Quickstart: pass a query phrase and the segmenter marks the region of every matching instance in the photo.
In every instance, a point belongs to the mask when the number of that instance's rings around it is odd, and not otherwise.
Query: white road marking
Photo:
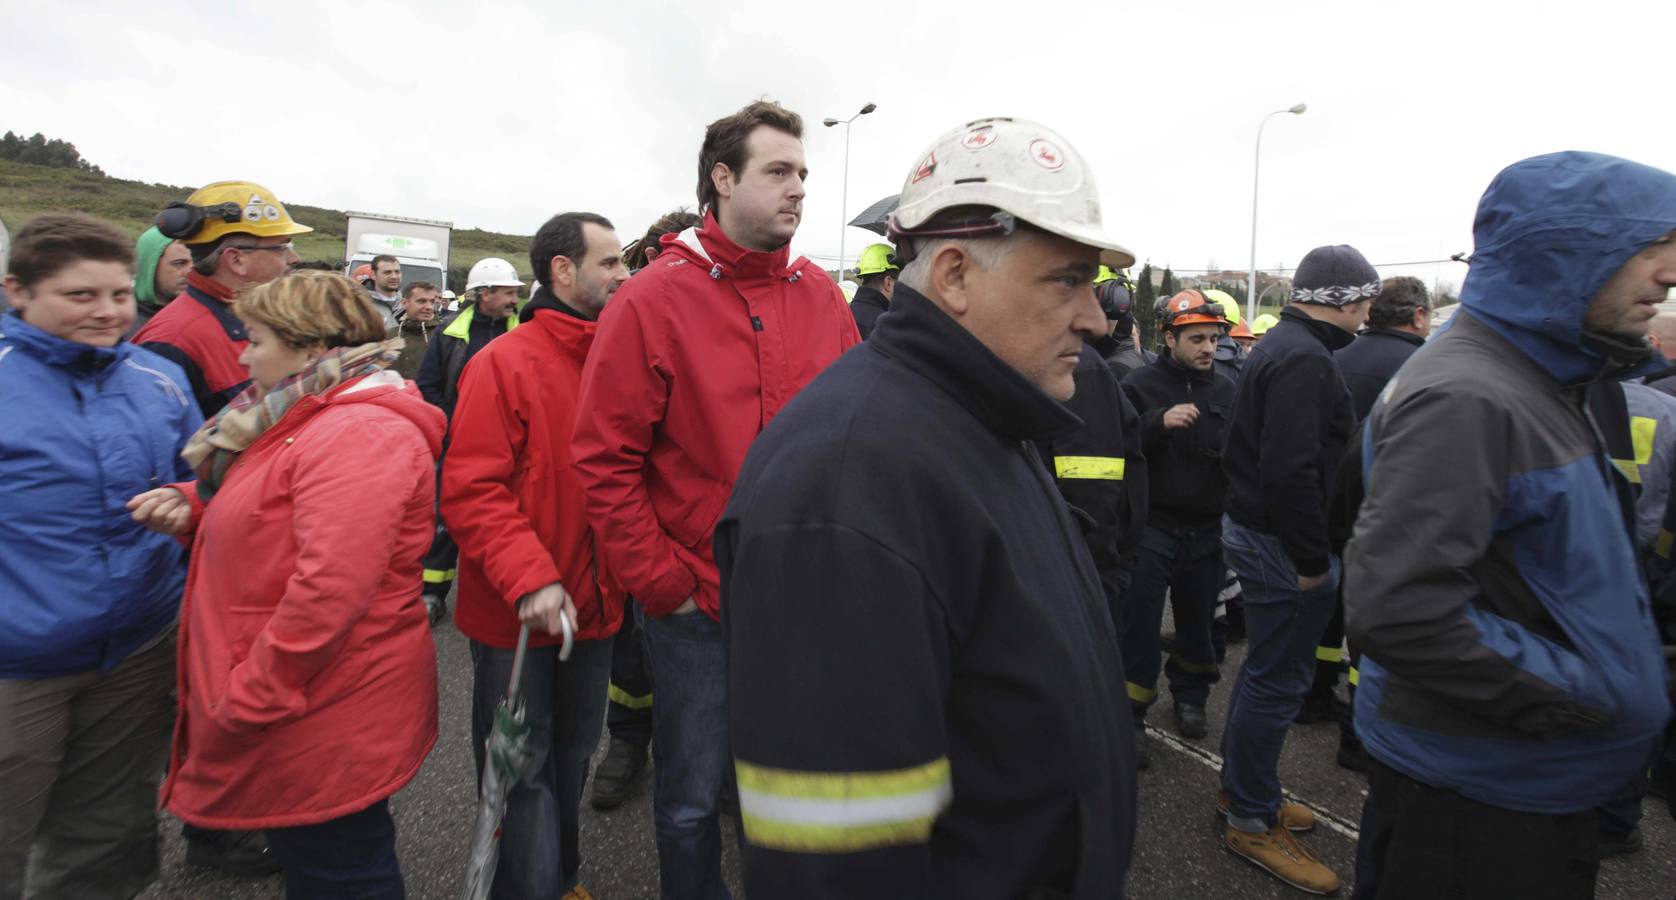
[[[1187,742],[1154,726],[1148,725],[1145,732],[1161,741],[1167,746],[1198,761],[1209,768],[1220,772],[1224,760],[1216,753]],[[1283,794],[1287,799],[1304,805],[1315,812],[1319,824],[1354,841],[1359,840],[1359,828],[1358,824],[1332,813],[1320,805],[1312,803],[1288,790],[1283,789]],[[1366,795],[1365,789],[1361,794]]]

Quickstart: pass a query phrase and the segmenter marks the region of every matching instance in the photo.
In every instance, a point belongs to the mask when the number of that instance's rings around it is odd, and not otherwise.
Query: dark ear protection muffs
[[[229,223],[239,222],[242,218],[242,210],[236,203],[227,202],[213,206],[203,207],[177,201],[171,203],[158,214],[155,223],[161,233],[174,240],[187,240],[201,231],[206,221],[216,219]]]

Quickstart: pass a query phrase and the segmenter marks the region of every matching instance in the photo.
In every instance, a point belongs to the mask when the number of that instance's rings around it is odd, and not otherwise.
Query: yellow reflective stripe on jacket
[[[1352,666],[1349,670],[1348,681],[1350,685],[1355,686],[1359,685],[1359,668]]]
[[[1634,456],[1634,460],[1612,459],[1612,461],[1632,484],[1642,484],[1641,467],[1651,463],[1658,424],[1656,419],[1640,416],[1632,416],[1630,423],[1630,435]]]
[[[1344,652],[1341,647],[1336,647],[1318,646],[1316,649],[1316,659],[1323,662],[1338,663],[1343,661]]]
[[[1635,416],[1631,418],[1630,428],[1635,462],[1638,465],[1646,465],[1651,461],[1654,450],[1654,444],[1658,424],[1657,420],[1649,417]]]
[[[608,690],[608,699],[612,702],[629,709],[643,709],[650,708],[653,704],[653,693],[642,696],[632,695],[614,683],[609,683]]]
[[[1127,696],[1133,701],[1139,703],[1150,703],[1156,698],[1157,692],[1155,688],[1147,688],[1132,682],[1125,681]]]
[[[1666,529],[1661,529],[1656,537],[1655,550],[1656,555],[1664,559],[1670,558],[1673,547],[1676,543],[1676,535]]]
[[[441,584],[451,582],[456,579],[457,569],[440,570],[434,569],[422,569],[422,581],[427,584]]]
[[[845,853],[928,841],[935,820],[952,802],[952,780],[947,757],[919,766],[882,772],[806,772],[766,767],[735,760],[742,823],[747,841],[754,846],[785,851],[812,853]]]
[[[1125,471],[1125,459],[1120,457],[1056,456],[1054,461],[1056,478],[1084,479],[1123,480]]]

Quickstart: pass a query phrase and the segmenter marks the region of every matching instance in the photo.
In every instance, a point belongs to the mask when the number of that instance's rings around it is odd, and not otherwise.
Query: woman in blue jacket
[[[0,418],[0,479],[6,498],[0,520],[0,811],[0,896],[134,897],[155,877],[158,861],[154,805],[170,739],[175,668],[175,625],[185,574],[183,550],[174,539],[149,531],[131,518],[126,501],[145,490],[192,477],[179,452],[202,421],[183,374],[169,361],[121,340],[135,317],[133,243],[109,224],[79,214],[45,214],[17,232],[4,285],[14,307],[0,318]]]

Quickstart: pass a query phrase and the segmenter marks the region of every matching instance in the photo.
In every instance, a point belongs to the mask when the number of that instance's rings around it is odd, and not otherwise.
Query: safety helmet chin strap
[[[897,248],[892,257],[898,265],[904,267],[918,255],[914,242],[938,238],[957,239],[972,239],[988,237],[1003,237],[1013,235],[1023,223],[1010,213],[998,210],[990,215],[964,218],[938,223],[930,223],[911,230],[899,228],[893,216],[888,226],[888,234]]]

